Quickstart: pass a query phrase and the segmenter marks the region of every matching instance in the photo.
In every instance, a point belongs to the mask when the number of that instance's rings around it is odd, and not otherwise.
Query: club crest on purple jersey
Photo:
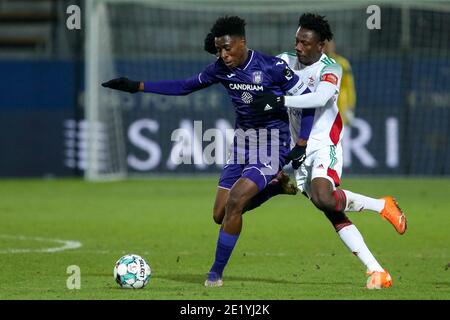
[[[262,71],[256,71],[254,72],[253,72],[252,76],[252,80],[254,84],[259,84],[263,82],[263,75]]]

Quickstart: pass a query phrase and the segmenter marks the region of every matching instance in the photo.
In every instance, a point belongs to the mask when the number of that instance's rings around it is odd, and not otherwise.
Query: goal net
[[[299,17],[303,12],[315,12],[326,16],[333,30],[337,53],[347,59],[353,73],[356,100],[355,118],[347,128],[347,135],[344,141],[344,168],[346,173],[415,174],[448,174],[450,170],[450,148],[441,147],[448,144],[450,111],[449,80],[449,4],[444,2],[389,1],[381,3],[377,21],[377,7],[370,9],[367,1],[301,1],[230,0],[226,1],[122,0],[86,0],[86,64],[85,62],[87,152],[85,176],[90,180],[120,179],[132,175],[139,176],[172,173],[195,174],[216,173],[224,163],[226,145],[223,141],[215,151],[217,160],[214,164],[206,161],[202,153],[209,142],[205,137],[208,129],[217,128],[224,132],[234,127],[234,111],[224,89],[219,85],[182,97],[174,97],[150,94],[130,94],[100,87],[102,82],[122,76],[135,80],[163,80],[182,79],[197,74],[216,58],[203,50],[203,41],[217,17],[227,15],[238,15],[246,20],[247,41],[249,48],[273,55],[294,50],[294,39]],[[421,145],[420,153],[414,148]]]

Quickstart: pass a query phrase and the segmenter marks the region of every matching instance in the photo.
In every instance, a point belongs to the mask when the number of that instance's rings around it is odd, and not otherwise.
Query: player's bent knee
[[[313,203],[319,210],[324,211],[333,210],[334,208],[334,199],[331,194],[327,193],[329,192],[324,192],[320,191],[322,192],[314,192],[311,197],[311,200]]]
[[[216,199],[216,201],[213,208],[213,218],[214,222],[220,225],[221,225],[225,214],[226,198],[219,198],[221,199]]]
[[[220,225],[222,224],[225,213],[225,210],[217,211],[214,210],[213,215],[213,219],[215,222],[216,223]]]
[[[235,212],[243,213],[242,212],[242,211],[245,205],[245,203],[242,198],[243,197],[240,197],[230,194],[226,204],[226,211],[228,214],[232,214]]]

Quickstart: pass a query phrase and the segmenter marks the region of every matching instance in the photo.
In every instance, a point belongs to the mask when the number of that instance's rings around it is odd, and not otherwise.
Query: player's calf
[[[352,225],[352,223],[345,214],[346,213],[331,211],[323,211],[325,215],[331,223],[337,232],[338,232],[343,228],[347,226]]]
[[[253,210],[258,207],[271,198],[280,194],[295,195],[297,194],[298,190],[297,186],[291,182],[288,175],[281,170],[276,177],[270,181],[268,185],[256,195],[248,201],[244,208],[242,213]]]

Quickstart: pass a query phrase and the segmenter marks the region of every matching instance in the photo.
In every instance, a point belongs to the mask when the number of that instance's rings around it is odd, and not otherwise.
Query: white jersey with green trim
[[[292,141],[294,144],[299,137],[301,129],[304,137],[304,132],[310,130],[308,141],[307,154],[312,152],[325,146],[336,145],[341,141],[343,134],[342,120],[338,110],[337,102],[342,75],[342,69],[340,65],[336,63],[334,59],[329,58],[326,54],[322,54],[321,58],[313,64],[308,66],[302,65],[298,60],[295,54],[285,52],[277,56],[286,61],[289,66],[301,79],[308,87],[312,93],[316,92],[318,86],[321,81],[325,81],[335,86],[335,94],[327,101],[323,107],[314,108],[313,117],[314,117],[311,128],[300,128],[300,118],[303,110],[311,110],[309,109],[300,109],[288,108],[290,124],[290,130],[292,137]]]

